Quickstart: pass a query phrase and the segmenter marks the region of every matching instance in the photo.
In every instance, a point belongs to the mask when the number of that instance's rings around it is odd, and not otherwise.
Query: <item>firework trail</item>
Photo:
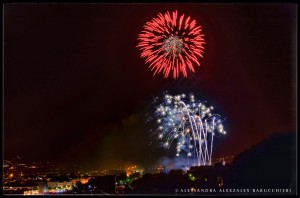
[[[192,94],[188,97],[184,94],[174,96],[166,94],[165,93],[163,102],[156,108],[155,114],[157,118],[158,128],[158,136],[164,147],[169,148],[173,142],[177,143],[176,149],[177,151],[176,156],[179,156],[181,152],[186,153],[187,159],[187,165],[189,168],[189,161],[196,161],[198,166],[207,165],[211,165],[212,157],[214,136],[218,133],[225,135],[226,133],[221,122],[221,118],[220,115],[212,113],[213,107],[208,107],[203,103],[195,101],[194,95]]]
[[[194,65],[201,66],[198,57],[203,57],[203,51],[205,42],[203,38],[205,34],[201,34],[201,26],[196,25],[196,20],[192,20],[189,16],[187,17],[183,14],[179,17],[177,10],[172,12],[172,16],[168,11],[164,14],[159,13],[156,18],[154,18],[149,22],[144,25],[142,30],[138,37],[139,42],[137,46],[141,52],[141,57],[145,58],[145,62],[149,64],[149,68],[154,71],[154,75],[163,72],[165,79],[171,74],[175,80],[182,73],[184,77],[187,77],[187,71],[195,72]]]

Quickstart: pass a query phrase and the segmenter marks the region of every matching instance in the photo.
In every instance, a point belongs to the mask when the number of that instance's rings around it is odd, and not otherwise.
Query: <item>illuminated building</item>
[[[44,194],[47,190],[47,183],[45,182],[38,182],[38,194]]]

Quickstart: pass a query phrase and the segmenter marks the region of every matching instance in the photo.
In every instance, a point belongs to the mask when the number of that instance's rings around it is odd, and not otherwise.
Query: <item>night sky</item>
[[[152,104],[152,99],[167,90],[171,93],[192,92],[200,96],[215,108],[226,119],[224,123],[227,135],[217,142],[215,156],[237,154],[257,143],[273,133],[295,132],[296,128],[296,6],[291,4],[66,4],[5,4],[4,9],[4,158],[19,154],[28,160],[51,160],[66,167],[74,163],[80,163],[93,168],[105,167],[130,162],[145,166],[155,164],[159,158],[168,155],[168,151],[158,147],[157,138],[152,136],[145,121],[145,114],[155,108]],[[206,43],[201,67],[196,67],[196,74],[189,74],[189,78],[171,79],[164,79],[162,75],[154,76],[141,59],[137,47],[137,36],[145,23],[155,17],[158,12],[172,11],[176,10],[192,17],[203,27]]]

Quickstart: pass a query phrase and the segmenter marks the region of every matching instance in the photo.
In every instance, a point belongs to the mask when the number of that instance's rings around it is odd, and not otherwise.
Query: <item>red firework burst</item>
[[[145,62],[150,64],[149,68],[154,71],[154,75],[163,72],[165,79],[169,76],[170,72],[173,73],[173,78],[176,79],[181,72],[185,78],[187,75],[187,68],[194,73],[195,72],[193,64],[200,66],[200,62],[198,61],[198,57],[203,57],[203,51],[205,42],[203,38],[205,34],[201,34],[201,26],[196,26],[196,20],[191,21],[191,17],[185,17],[183,13],[179,18],[176,11],[172,12],[172,17],[168,11],[164,14],[159,13],[156,18],[153,18],[152,21],[146,23],[143,27],[144,28],[138,36],[138,40],[139,42],[137,46],[141,51],[141,57],[146,59]]]

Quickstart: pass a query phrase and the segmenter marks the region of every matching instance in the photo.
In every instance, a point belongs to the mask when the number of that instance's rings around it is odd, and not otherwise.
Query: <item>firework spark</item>
[[[212,113],[213,107],[208,107],[202,102],[196,101],[194,95],[192,94],[188,97],[184,94],[174,96],[165,94],[163,102],[158,106],[155,112],[157,118],[158,130],[158,138],[162,141],[162,145],[167,148],[170,148],[173,142],[177,142],[176,150],[177,150],[176,156],[180,156],[180,153],[185,153],[187,157],[187,166],[189,166],[189,161],[195,160],[198,166],[207,165],[211,165],[213,148],[213,141],[216,134],[215,132],[225,135],[226,133],[223,126],[220,115]]]
[[[192,20],[191,17],[186,17],[183,13],[179,18],[177,11],[172,12],[172,16],[168,11],[164,14],[159,13],[156,18],[153,18],[152,21],[146,23],[143,28],[142,32],[138,36],[138,40],[139,42],[137,46],[141,52],[141,57],[146,59],[145,62],[150,64],[149,68],[154,71],[154,75],[163,72],[165,79],[169,76],[170,72],[173,73],[173,78],[176,79],[182,73],[184,77],[187,77],[188,70],[195,73],[194,64],[200,67],[200,63],[198,57],[203,57],[203,51],[205,42],[203,38],[205,34],[201,34],[201,26],[196,25],[196,20]]]

